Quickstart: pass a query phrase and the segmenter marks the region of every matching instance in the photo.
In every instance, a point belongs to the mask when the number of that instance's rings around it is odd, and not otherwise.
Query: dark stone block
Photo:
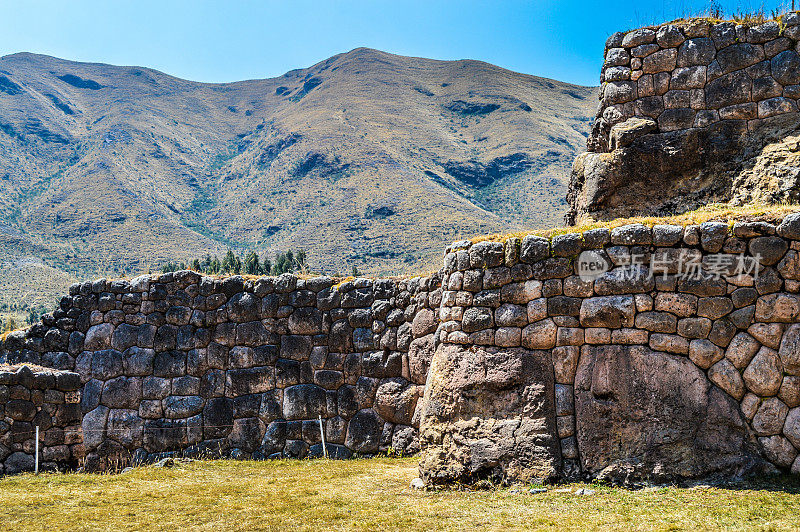
[[[556,296],[547,299],[547,304],[548,316],[579,316],[580,312],[581,304],[583,300],[580,298],[564,296]]]
[[[186,353],[178,351],[167,351],[157,353],[154,359],[154,363],[153,374],[158,377],[178,377],[186,374]]]
[[[373,292],[371,287],[367,287],[365,288],[359,288],[351,290],[341,295],[341,306],[345,308],[349,308],[370,307],[374,300]]]
[[[270,390],[275,387],[275,369],[271,367],[255,367],[257,368],[237,369],[232,369],[227,371],[226,386],[226,394],[230,396],[234,396],[262,393]]]
[[[177,336],[178,328],[172,325],[163,325],[158,328],[154,338],[154,349],[157,351],[167,351],[175,349],[177,344]]]
[[[262,396],[261,394],[252,394],[233,398],[233,417],[236,418],[255,417],[259,415],[259,411],[261,406]]]
[[[103,350],[94,352],[91,357],[91,372],[93,377],[102,380],[107,380],[123,374],[124,369],[122,357],[121,353],[115,350]]]
[[[358,412],[350,421],[348,428],[345,442],[345,446],[355,452],[363,454],[369,454],[377,452],[379,448],[381,434],[383,426],[383,422],[379,417],[376,412],[371,409],[365,409]]]
[[[283,413],[285,419],[290,420],[315,419],[320,415],[326,415],[327,408],[326,395],[325,390],[318,386],[311,384],[301,384],[284,389]]]
[[[203,409],[204,437],[206,439],[226,438],[233,426],[233,410],[231,398],[210,398]]]
[[[281,343],[280,354],[281,358],[291,359],[300,361],[309,359],[312,347],[313,347],[311,337],[307,336],[291,335],[284,335],[281,339]]]

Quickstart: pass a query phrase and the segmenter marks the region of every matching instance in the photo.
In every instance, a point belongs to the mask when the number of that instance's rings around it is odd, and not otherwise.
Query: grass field
[[[408,486],[417,473],[417,459],[377,459],[343,461],[195,462],[166,469],[147,467],[118,475],[53,474],[27,475],[0,479],[0,528],[4,530],[166,530],[187,529],[210,530],[280,530],[289,528],[309,530],[464,530],[482,529],[605,530],[679,530],[683,529],[786,530],[800,528],[800,480],[782,477],[729,488],[664,488],[633,491],[592,485],[593,495],[578,495],[564,490],[587,486],[579,484],[549,487],[547,492],[533,495],[508,488],[478,491],[417,491]]]

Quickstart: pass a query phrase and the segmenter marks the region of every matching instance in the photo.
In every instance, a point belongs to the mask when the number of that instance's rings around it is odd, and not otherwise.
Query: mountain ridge
[[[349,272],[352,265],[373,275],[423,269],[434,263],[445,242],[470,234],[492,232],[556,222],[563,214],[568,170],[575,154],[582,149],[595,108],[595,89],[518,73],[476,60],[448,61],[406,57],[361,47],[274,78],[215,83],[188,81],[145,67],[77,62],[24,52],[0,57],[0,199],[0,249],[9,259],[30,256],[73,277],[132,274],[157,268],[168,260],[223,253],[227,247],[271,254],[290,248],[306,248],[313,268],[329,273]]]

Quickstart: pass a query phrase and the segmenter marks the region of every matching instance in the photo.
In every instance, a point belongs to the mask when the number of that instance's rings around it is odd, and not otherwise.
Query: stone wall
[[[6,419],[15,421],[3,444],[11,453],[30,452],[31,439],[20,439],[32,410],[21,408],[24,401],[40,407],[59,429],[45,430],[46,461],[64,466],[84,456],[87,470],[106,469],[176,454],[265,458],[321,455],[318,419],[322,416],[330,454],[340,457],[391,450],[410,453],[422,447],[421,477],[431,484],[487,478],[500,481],[593,477],[628,484],[743,475],[777,468],[800,471],[800,213],[778,221],[710,222],[697,226],[633,225],[546,237],[511,238],[503,242],[456,242],[447,249],[442,271],[429,278],[337,281],[329,278],[207,278],[191,272],[77,284],[41,324],[8,335],[0,346],[1,358],[73,371],[72,389],[80,388],[80,410],[76,394],[51,391],[54,372],[33,379],[25,369],[0,379],[38,383],[27,387],[0,385]],[[587,263],[604,267],[591,279]],[[17,466],[25,456],[6,453]]]
[[[76,373],[42,368],[37,368],[35,372],[28,366],[18,367],[0,366],[0,475],[35,470],[35,427],[39,427],[40,470],[61,470],[75,467],[85,454],[82,442],[80,399],[80,378]]]
[[[629,483],[740,475],[775,467],[800,472],[800,213],[789,215],[778,225],[765,222],[705,223],[696,227],[630,225],[545,238],[530,236],[498,242],[456,242],[446,251],[437,343],[421,408],[422,478],[430,484],[491,478],[497,481],[589,477]],[[609,267],[591,278],[586,259]]]
[[[588,153],[580,155],[575,164],[569,196],[569,222],[586,212],[594,217],[609,218],[647,212],[691,209],[709,200],[768,201],[797,200],[800,194],[796,177],[798,163],[782,157],[776,159],[786,168],[776,168],[769,177],[755,180],[741,173],[756,163],[747,164],[748,158],[771,157],[763,148],[798,131],[798,101],[800,90],[800,11],[754,26],[725,22],[712,24],[705,20],[686,21],[614,34],[607,40],[601,77],[600,104],[587,147]]]
[[[410,454],[418,449],[416,406],[424,385],[436,322],[434,309],[440,304],[441,291],[436,277],[395,280],[354,279],[339,283],[331,278],[298,279],[294,276],[213,279],[188,271],[124,280],[101,280],[73,285],[56,311],[28,330],[10,334],[0,346],[0,355],[15,363],[24,362],[77,371],[83,384],[82,422],[88,470],[156,459],[175,452],[259,458],[279,456],[301,457],[322,454],[318,417],[322,416],[330,455],[344,457],[354,453],[368,454],[390,449]]]

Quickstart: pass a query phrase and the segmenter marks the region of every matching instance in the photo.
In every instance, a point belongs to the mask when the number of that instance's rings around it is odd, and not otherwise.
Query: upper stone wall
[[[646,117],[655,121],[647,123],[651,132],[664,132],[710,126],[724,120],[755,120],[797,111],[800,94],[800,12],[785,15],[780,23],[772,20],[757,26],[738,25],[734,22],[711,23],[703,21],[641,29],[612,35],[607,41],[601,78],[600,107],[587,147],[591,152],[607,152],[630,141],[631,131],[625,127],[613,128],[632,117]]]
[[[571,224],[584,214],[599,220],[643,214],[672,214],[694,209],[709,202],[731,201],[735,203],[800,201],[800,154],[796,148],[800,127],[798,104],[800,92],[800,12],[794,12],[754,27],[726,21],[714,24],[701,19],[613,34],[607,41],[601,78],[600,103],[585,153],[579,155],[574,163],[567,200],[570,206],[566,219]]]

